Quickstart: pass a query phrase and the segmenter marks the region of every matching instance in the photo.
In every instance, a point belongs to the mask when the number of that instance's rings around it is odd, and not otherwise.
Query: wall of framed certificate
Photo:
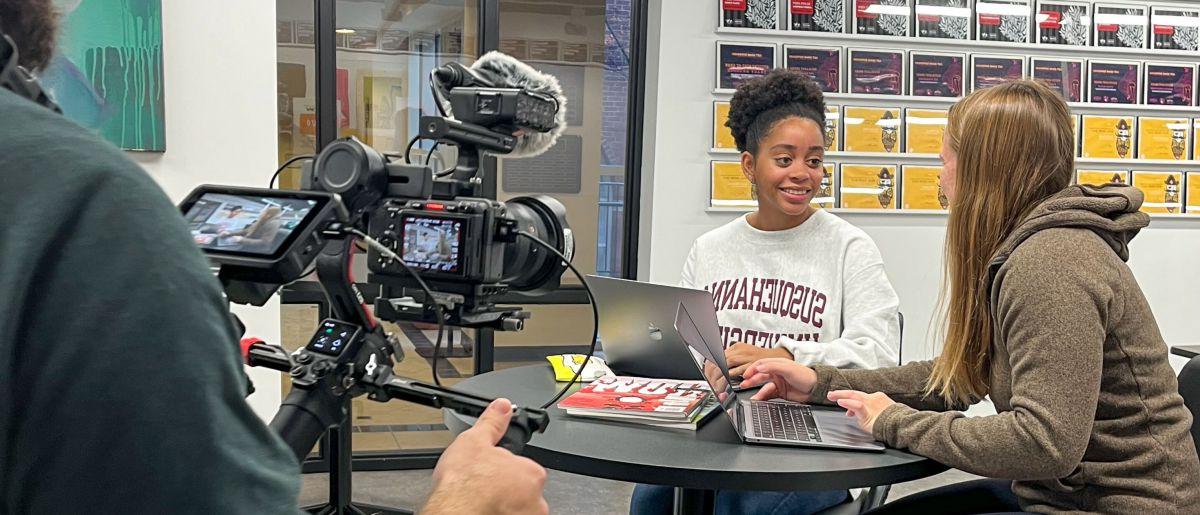
[[[647,61],[644,157],[641,193],[638,279],[675,284],[695,238],[756,208],[753,194],[740,169],[739,156],[725,123],[733,90],[718,91],[718,43],[752,43],[750,68],[729,67],[730,74],[755,72],[756,61],[788,66],[816,74],[827,92],[826,165],[819,205],[866,232],[877,244],[907,320],[903,360],[926,359],[937,353],[926,337],[939,289],[947,212],[938,151],[945,125],[945,112],[980,79],[1007,73],[972,70],[973,56],[1022,57],[1025,75],[1039,78],[1064,92],[1075,115],[1078,138],[1077,182],[1088,184],[1120,182],[1144,188],[1153,223],[1132,242],[1130,265],[1151,302],[1167,341],[1200,341],[1200,317],[1195,317],[1196,301],[1188,292],[1200,291],[1200,274],[1183,274],[1200,254],[1200,131],[1200,108],[1177,99],[1174,91],[1187,91],[1187,66],[1200,63],[1200,50],[1186,48],[1188,37],[1170,38],[1162,27],[1144,34],[1152,48],[1129,48],[1095,44],[1094,0],[1030,1],[1029,42],[1019,43],[979,38],[977,1],[944,0],[862,4],[864,14],[899,15],[898,3],[910,9],[908,37],[865,33],[887,27],[856,29],[857,0],[778,0],[774,29],[724,26],[719,2],[706,0],[657,0],[651,3],[649,52]],[[1089,62],[1136,62],[1142,67],[1135,103],[1089,102]],[[1130,2],[1148,9],[1151,18],[1165,6],[1197,11],[1200,5],[1153,0]],[[1175,13],[1164,19],[1185,29],[1191,15]],[[1015,9],[997,2],[984,8],[984,14]],[[1177,97],[1190,99],[1194,88]],[[1158,65],[1184,68],[1161,70]]]
[[[1189,173],[1200,174],[1197,129],[1200,125],[1200,97],[1197,93],[1197,64],[1200,60],[1200,5],[1156,1],[1094,2],[1071,0],[794,0],[740,3],[761,21],[774,6],[776,23],[736,23],[739,1],[716,1],[723,15],[715,31],[717,63],[712,93],[714,102],[712,157],[717,160],[733,158],[737,152],[730,136],[722,134],[730,95],[740,81],[768,72],[772,64],[814,77],[825,91],[831,110],[827,129],[828,159],[835,163],[839,189],[834,194],[835,209],[866,209],[900,213],[944,211],[928,190],[939,178],[929,175],[940,149],[948,108],[966,93],[1023,78],[1039,79],[1061,92],[1077,116],[1078,169],[1115,176],[1131,173],[1172,173],[1182,198],[1187,197]],[[872,167],[878,184],[882,169],[890,173],[895,203],[868,202],[862,191],[888,188],[867,185],[867,169]],[[1157,216],[1200,215],[1180,199],[1178,208],[1146,208]],[[1158,186],[1157,176],[1143,175],[1143,182],[1133,174],[1126,182]],[[729,199],[710,198],[709,208],[729,209]],[[908,193],[919,196],[911,202],[904,197]],[[753,209],[752,201],[736,209]],[[921,174],[910,181],[903,174]]]

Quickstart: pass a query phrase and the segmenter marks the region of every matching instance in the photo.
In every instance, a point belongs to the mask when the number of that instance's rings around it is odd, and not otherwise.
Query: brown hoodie
[[[874,437],[894,447],[903,448],[977,475],[1015,480],[1013,489],[1026,511],[1050,513],[1200,513],[1200,461],[1189,431],[1192,420],[1179,395],[1177,380],[1168,362],[1168,351],[1149,306],[1127,265],[1128,243],[1150,220],[1138,210],[1144,196],[1135,188],[1072,186],[1044,201],[1012,232],[990,264],[990,306],[995,328],[988,392],[999,414],[969,419],[939,397],[923,395],[933,362],[918,362],[895,368],[875,370],[843,370],[817,365],[818,380],[812,398],[824,400],[828,390],[847,389],[886,393],[899,403],[882,411],[874,426]]]

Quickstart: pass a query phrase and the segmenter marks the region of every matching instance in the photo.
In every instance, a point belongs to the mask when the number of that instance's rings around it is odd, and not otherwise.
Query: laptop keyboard
[[[750,402],[750,407],[754,425],[754,437],[803,442],[820,442],[821,438],[819,433],[810,407],[806,405],[784,404],[773,402]]]

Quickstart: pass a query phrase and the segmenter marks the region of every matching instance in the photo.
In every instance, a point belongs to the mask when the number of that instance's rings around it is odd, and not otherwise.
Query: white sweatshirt
[[[761,231],[751,226],[744,216],[701,236],[693,245],[682,272],[681,286],[712,291],[725,347],[741,341],[767,348],[783,345],[801,365],[823,364],[844,368],[876,368],[896,365],[899,339],[898,298],[887,278],[878,248],[864,231],[825,211],[820,209],[798,227],[782,231]]]

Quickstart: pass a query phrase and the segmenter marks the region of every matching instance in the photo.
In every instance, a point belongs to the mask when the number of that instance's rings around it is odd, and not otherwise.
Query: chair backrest
[[[1193,419],[1191,431],[1195,443],[1200,453],[1200,355],[1190,359],[1181,371],[1178,378],[1180,394],[1183,398],[1185,404],[1191,412]]]

